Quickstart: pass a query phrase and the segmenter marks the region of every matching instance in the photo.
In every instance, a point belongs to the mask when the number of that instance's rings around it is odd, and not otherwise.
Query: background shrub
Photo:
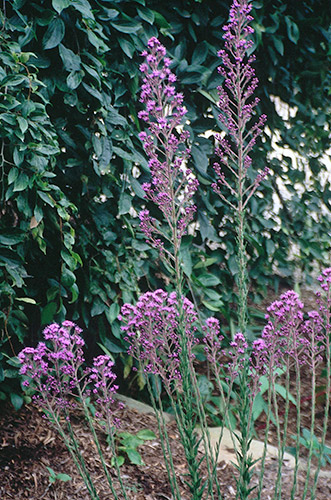
[[[151,36],[159,36],[167,47],[187,105],[192,147],[191,166],[200,180],[197,223],[184,241],[185,273],[201,307],[220,314],[230,323],[229,303],[236,302],[233,284],[237,271],[233,225],[228,209],[209,187],[213,179],[213,141],[205,136],[205,131],[223,127],[218,120],[216,85],[220,83],[218,51],[222,45],[222,26],[226,20],[231,1],[211,0],[171,0],[161,5],[157,0],[42,0],[14,0],[5,3],[1,14],[0,91],[0,170],[1,186],[0,209],[0,321],[1,335],[0,398],[9,394],[17,408],[21,403],[14,356],[22,342],[36,342],[42,325],[67,317],[81,324],[87,332],[91,357],[100,344],[122,361],[125,376],[130,372],[130,361],[124,353],[117,317],[121,303],[134,301],[135,295],[166,281],[167,271],[159,265],[157,254],[146,245],[137,224],[137,213],[144,204],[141,184],[149,179],[148,167],[138,136],[141,127],[137,121],[140,53]],[[263,168],[267,159],[273,173],[264,183],[263,196],[252,199],[248,211],[249,235],[249,270],[255,294],[264,293],[268,287],[277,287],[281,276],[292,279],[294,269],[299,268],[309,280],[313,262],[326,262],[329,256],[330,198],[330,180],[325,154],[329,144],[330,102],[330,14],[323,1],[307,0],[299,3],[266,0],[254,2],[256,70],[260,80],[260,111],[268,114],[268,126],[253,159],[253,167]],[[275,142],[280,149],[274,154]]]

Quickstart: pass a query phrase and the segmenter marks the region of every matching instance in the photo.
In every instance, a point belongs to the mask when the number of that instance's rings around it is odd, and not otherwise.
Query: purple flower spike
[[[234,209],[243,210],[249,199],[269,172],[268,168],[257,175],[254,182],[248,187],[244,187],[247,170],[251,164],[250,152],[255,144],[257,138],[262,132],[266,119],[266,115],[261,115],[252,125],[251,120],[255,117],[255,109],[259,101],[257,97],[252,97],[258,85],[258,80],[252,65],[256,57],[249,54],[253,46],[251,36],[254,31],[249,24],[253,19],[250,13],[252,6],[248,0],[234,0],[230,11],[229,24],[223,27],[225,44],[225,49],[220,50],[218,54],[222,61],[222,65],[217,69],[224,78],[223,86],[218,87],[220,113],[219,118],[228,133],[229,140],[219,134],[217,138],[218,145],[215,151],[219,158],[219,162],[214,163],[214,169],[218,178],[212,187],[217,194]],[[228,201],[227,196],[223,194],[224,186],[234,196],[241,199],[242,207],[237,207]],[[232,174],[235,185],[227,180],[223,171],[222,165]]]
[[[193,218],[196,208],[192,201],[199,182],[185,165],[191,150],[187,147],[188,133],[181,129],[186,110],[183,104],[183,95],[177,92],[174,85],[176,78],[170,69],[171,61],[166,55],[166,50],[156,37],[152,37],[148,43],[148,49],[142,53],[146,60],[140,67],[143,77],[143,83],[141,88],[140,101],[146,108],[138,113],[139,118],[147,125],[147,132],[143,131],[139,135],[149,159],[149,165],[151,173],[151,183],[143,186],[147,198],[153,202],[161,211],[170,230],[170,238],[179,242]],[[164,240],[169,240],[169,236],[165,234],[156,220],[149,217],[147,209],[140,214],[140,226],[146,237],[147,241],[164,255]]]

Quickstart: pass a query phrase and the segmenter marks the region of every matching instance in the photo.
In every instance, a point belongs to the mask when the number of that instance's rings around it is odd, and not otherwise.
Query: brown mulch
[[[20,499],[39,500],[86,500],[90,498],[82,480],[76,471],[74,464],[61,440],[42,416],[41,411],[34,406],[30,405],[17,412],[7,407],[0,417],[0,496],[2,500]],[[130,500],[156,500],[172,498],[159,439],[144,442],[140,450],[145,465],[141,466],[125,464],[121,467],[121,475],[127,490],[127,495]],[[77,417],[76,429],[82,446],[82,451],[99,494],[100,500],[108,500],[113,498],[101,468],[100,460],[83,418]],[[177,430],[174,422],[169,422],[168,428],[175,467],[183,500],[190,499],[190,494],[185,483],[185,462]],[[121,412],[121,429],[133,433],[141,429],[149,429],[158,434],[154,416],[138,413],[135,409],[124,408]],[[234,467],[223,462],[219,464],[218,474],[224,500],[235,499]],[[262,500],[269,500],[275,483],[276,461],[270,459],[267,463],[264,477],[265,483]],[[315,500],[331,500],[331,479],[321,477]],[[290,499],[291,477],[291,470],[285,467],[283,473],[283,500]],[[65,483],[58,480],[50,486],[47,466],[52,468],[56,473],[65,473],[70,475],[72,479]],[[118,481],[113,467],[109,466],[114,485],[118,487]],[[107,463],[110,463],[110,454],[104,439],[104,452]],[[302,492],[305,475],[300,471],[299,478],[299,488]]]

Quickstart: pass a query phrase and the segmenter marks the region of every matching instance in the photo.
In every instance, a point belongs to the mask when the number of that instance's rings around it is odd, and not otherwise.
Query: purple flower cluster
[[[176,77],[170,69],[171,60],[167,58],[165,47],[154,37],[148,41],[148,50],[142,53],[146,61],[139,67],[144,76],[140,100],[145,106],[145,110],[139,112],[138,117],[148,124],[148,130],[140,133],[139,135],[149,159],[149,165],[152,177],[151,182],[143,185],[146,195],[161,211],[172,232],[171,236],[180,240],[192,219],[196,208],[192,202],[192,198],[198,186],[198,181],[186,166],[186,162],[190,152],[187,146],[188,132],[182,129],[182,124],[186,111],[183,105],[183,94],[176,92],[174,84]],[[147,209],[140,212],[141,228],[145,235],[148,242],[162,251],[164,243],[164,234],[156,220],[151,217]]]
[[[214,169],[218,177],[217,181],[213,186],[214,190],[225,200],[227,199],[222,192],[222,187],[226,186],[232,195],[237,196],[237,190],[227,181],[221,165],[225,165],[235,178],[237,184],[243,183],[248,169],[251,164],[250,152],[254,145],[258,136],[262,133],[262,129],[266,119],[266,115],[261,115],[254,124],[250,124],[249,130],[245,129],[254,115],[259,98],[251,98],[258,85],[258,80],[255,75],[255,71],[251,65],[255,59],[254,55],[246,56],[254,44],[250,38],[254,30],[249,24],[254,19],[250,14],[252,6],[247,0],[234,0],[230,12],[230,22],[223,27],[225,44],[225,49],[220,50],[218,54],[222,61],[222,66],[218,67],[219,73],[225,78],[223,86],[218,86],[220,114],[219,119],[224,125],[230,137],[230,141],[221,135],[217,136],[218,146],[215,151],[221,161],[214,163]],[[255,191],[263,178],[269,173],[267,168],[257,175],[253,184],[245,189],[246,203]]]
[[[265,355],[270,372],[276,367],[281,366],[286,358],[297,366],[307,364],[313,370],[321,360],[327,344],[328,320],[331,302],[330,297],[325,299],[326,305],[321,303],[321,293],[317,291],[318,303],[320,304],[319,311],[311,311],[307,313],[308,319],[304,319],[303,309],[304,305],[300,300],[298,294],[293,291],[289,291],[281,295],[280,299],[272,303],[268,308],[266,318],[268,322],[263,331],[262,335],[262,339],[265,344]],[[331,268],[324,270],[319,279],[322,283],[322,289],[330,293],[331,273]]]
[[[262,335],[265,345],[266,350],[272,358],[272,362],[274,367],[282,365],[284,361],[285,356],[288,355],[295,359],[306,345],[306,338],[302,335],[303,313],[304,304],[300,300],[298,294],[291,290],[280,296],[279,300],[273,302],[267,309],[268,314],[266,314],[267,324],[264,328]]]
[[[204,328],[204,336],[205,352],[212,368],[217,370],[221,367],[226,374],[230,387],[247,362],[250,390],[251,394],[256,394],[259,389],[258,381],[261,375],[268,374],[276,374],[277,368],[283,367],[285,363],[294,364],[297,368],[301,365],[308,365],[313,371],[321,360],[329,341],[330,329],[331,289],[331,267],[324,270],[319,278],[323,293],[317,292],[318,311],[309,311],[305,320],[303,310],[304,306],[297,293],[291,290],[283,294],[267,308],[267,323],[263,330],[261,338],[255,340],[250,347],[243,334],[239,332],[235,336],[228,349],[222,348],[223,336],[220,331],[220,325],[217,319],[213,318],[208,319]]]
[[[61,326],[55,323],[48,326],[43,331],[45,342],[39,342],[36,348],[27,347],[18,354],[18,358],[22,365],[20,373],[26,377],[22,384],[26,387],[30,387],[36,391],[34,398],[41,406],[48,404],[57,408],[59,412],[63,409],[75,405],[72,401],[72,396],[79,382],[78,373],[81,368],[84,361],[83,352],[84,341],[80,335],[82,331],[80,328],[70,321],[64,321]],[[49,343],[52,347],[47,347]]]
[[[182,297],[182,313],[180,317],[177,297],[175,291],[171,294],[159,289],[153,292],[148,292],[140,296],[136,305],[125,304],[122,308],[120,319],[125,323],[121,328],[126,335],[126,339],[130,345],[128,353],[141,363],[145,372],[159,375],[163,381],[167,390],[171,392],[174,381],[177,388],[181,382],[181,358],[182,348],[181,339],[185,338],[186,350],[189,361],[194,360],[193,347],[197,342],[195,335],[198,318],[193,305],[188,299]],[[185,331],[181,336],[180,328],[183,324]]]
[[[323,270],[321,275],[318,278],[322,291],[316,293],[316,299],[320,313],[326,320],[326,327],[330,332],[330,316],[331,294],[331,267],[330,267]]]
[[[112,397],[119,387],[113,384],[117,376],[112,372],[113,363],[108,356],[99,356],[94,359],[93,367],[84,369],[83,365],[85,361],[83,353],[84,341],[81,336],[82,330],[71,321],[65,321],[60,325],[55,323],[46,327],[43,332],[45,341],[38,343],[37,348],[26,347],[18,354],[18,358],[22,365],[19,373],[24,376],[23,386],[31,388],[34,393],[33,398],[41,407],[57,417],[65,410],[66,414],[69,409],[76,406],[77,397],[85,399],[92,393],[96,395],[96,402],[102,409],[102,413],[109,411],[113,401]]]

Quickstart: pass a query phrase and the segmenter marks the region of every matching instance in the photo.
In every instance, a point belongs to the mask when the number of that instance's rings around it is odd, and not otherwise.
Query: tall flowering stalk
[[[194,427],[196,421],[194,403],[198,398],[198,390],[192,363],[189,338],[193,335],[192,325],[187,322],[186,309],[187,305],[183,293],[183,276],[180,253],[182,238],[192,220],[196,208],[192,199],[199,183],[186,164],[190,151],[188,144],[188,133],[182,128],[186,110],[183,105],[183,94],[176,92],[174,84],[177,78],[170,70],[171,60],[166,57],[166,49],[154,36],[148,42],[148,50],[142,53],[145,60],[140,69],[144,76],[140,100],[146,107],[138,115],[147,125],[147,130],[139,134],[148,157],[151,174],[151,182],[143,185],[147,198],[159,209],[162,221],[153,218],[147,208],[139,213],[141,228],[150,244],[159,250],[161,257],[171,270],[176,292],[168,299],[173,301],[172,306],[176,312],[174,319],[176,325],[175,329],[163,321],[158,323],[157,335],[152,341],[153,347],[159,354],[154,356],[150,350],[150,341],[145,346],[147,356],[151,355],[155,362],[158,358],[158,367],[150,365],[151,373],[161,376],[171,400],[184,449],[189,472],[188,484],[194,500],[202,497],[205,486],[200,474],[200,466],[201,462],[198,458],[198,448],[199,442]],[[163,369],[164,357],[158,357],[161,351],[161,345],[168,348],[173,355],[172,364],[168,358]],[[173,392],[170,388],[167,370],[176,360],[176,369],[172,374],[173,379],[171,384],[177,389]],[[153,303],[156,299],[155,295],[147,297]],[[178,391],[178,382],[179,378],[181,387]],[[205,420],[203,412],[199,417]],[[142,362],[142,354],[138,357]],[[176,484],[173,478],[172,484]]]
[[[214,169],[217,175],[217,180],[213,185],[213,189],[233,211],[237,222],[238,263],[239,267],[239,330],[245,334],[247,321],[247,261],[245,249],[245,214],[248,202],[257,189],[261,181],[268,174],[268,168],[256,175],[254,182],[248,184],[248,170],[251,166],[250,152],[254,146],[257,138],[261,133],[266,119],[265,114],[255,119],[255,109],[260,99],[253,96],[258,84],[252,64],[255,60],[255,55],[247,55],[253,47],[251,36],[254,31],[249,24],[254,18],[249,14],[253,6],[246,0],[234,0],[230,10],[229,23],[223,27],[225,46],[218,54],[222,61],[222,65],[218,68],[219,72],[224,78],[224,85],[218,87],[220,112],[219,117],[226,131],[226,137],[219,133],[216,138],[218,144],[216,150],[219,161],[214,163]]]
[[[96,487],[90,475],[80,448],[79,440],[71,423],[71,411],[76,408],[82,408],[88,423],[92,436],[100,457],[102,466],[114,498],[119,499],[118,495],[114,488],[112,479],[107,466],[94,425],[102,426],[109,437],[123,497],[127,499],[125,489],[121,479],[115,453],[115,429],[120,423],[114,416],[115,403],[114,396],[119,388],[115,383],[116,376],[113,371],[114,364],[108,356],[102,355],[94,358],[92,367],[84,368],[85,359],[83,353],[84,341],[81,335],[82,330],[71,321],[65,321],[60,325],[54,322],[43,330],[44,341],[38,343],[37,348],[26,347],[19,353],[18,358],[22,365],[19,373],[24,377],[23,386],[33,394],[33,399],[42,409],[47,419],[62,438],[69,451],[90,495],[93,500],[99,499]],[[91,413],[92,401],[96,409],[93,417]]]
[[[263,126],[266,120],[266,116],[255,117],[256,109],[259,99],[253,95],[259,83],[252,65],[256,57],[249,54],[253,46],[251,36],[254,31],[250,24],[253,18],[250,14],[252,6],[249,0],[234,0],[230,10],[229,23],[223,27],[225,46],[218,54],[222,61],[219,72],[224,78],[224,84],[218,87],[220,112],[219,118],[225,129],[225,136],[222,132],[216,136],[217,146],[215,151],[219,159],[213,166],[218,179],[212,186],[214,190],[231,209],[234,215],[237,240],[238,284],[238,329],[241,334],[246,335],[247,319],[247,306],[248,284],[246,246],[246,211],[248,202],[258,188],[261,181],[268,173],[267,167],[262,173],[257,174],[253,182],[248,182],[248,170],[252,163],[250,153],[255,144],[257,137],[261,134]],[[240,423],[243,431],[240,440],[239,475],[238,494],[241,499],[245,499],[249,494],[249,485],[251,478],[253,462],[249,454],[249,448],[253,433],[250,407],[251,403],[248,386],[249,364],[249,354],[247,351],[243,364],[243,368],[238,374],[239,396],[239,413]]]

